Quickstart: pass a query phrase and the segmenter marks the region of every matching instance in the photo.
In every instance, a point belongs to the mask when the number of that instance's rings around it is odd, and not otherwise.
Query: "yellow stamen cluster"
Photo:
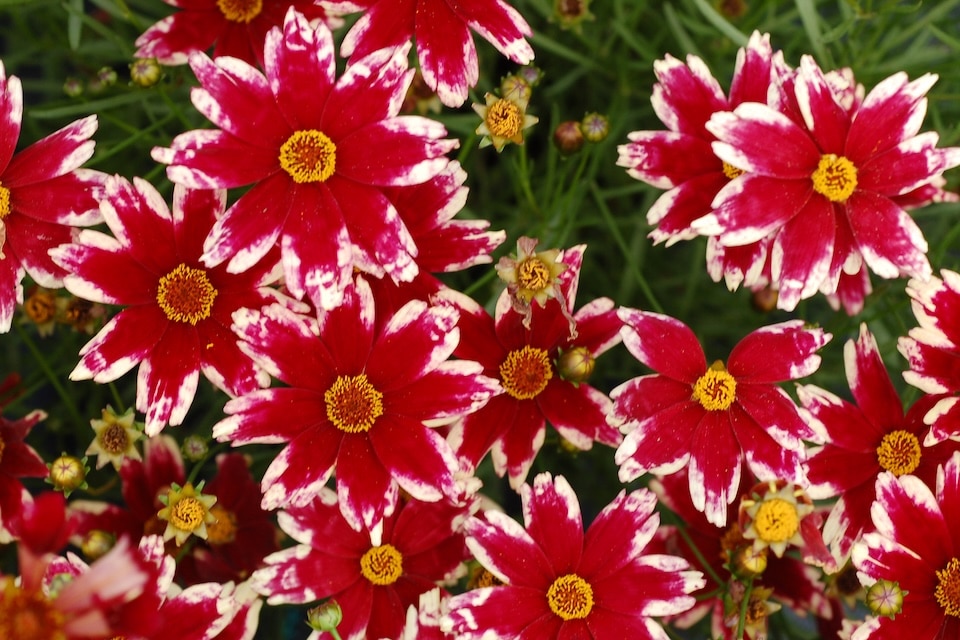
[[[10,190],[0,183],[0,220],[2,220],[10,214],[11,210],[11,205]]]
[[[170,320],[194,325],[210,316],[214,300],[218,293],[208,278],[206,271],[181,264],[160,279],[156,298],[159,306]]]
[[[728,373],[720,360],[714,362],[708,370],[694,383],[692,398],[700,403],[703,408],[709,411],[718,411],[727,410],[733,403],[736,397],[736,381],[732,375]]]
[[[492,136],[509,139],[516,137],[523,128],[523,112],[517,104],[509,100],[501,98],[488,107],[484,121]]]
[[[527,345],[520,349],[509,352],[499,369],[502,386],[507,393],[518,400],[526,400],[534,398],[542,392],[546,387],[553,375],[551,361],[546,350]]]
[[[726,162],[722,162],[722,169],[724,174],[728,179],[732,180],[742,175],[745,171],[734,166]]]
[[[156,514],[159,519],[168,522],[162,536],[166,540],[174,538],[179,547],[191,534],[206,540],[208,534],[207,525],[215,523],[216,517],[211,510],[217,499],[211,495],[201,494],[202,482],[195,488],[190,482],[181,487],[174,483],[161,500],[166,506]]]
[[[260,14],[262,10],[262,0],[217,0],[217,5],[220,10],[227,20],[246,24],[250,22]]]
[[[823,154],[817,168],[811,176],[814,190],[834,202],[844,203],[855,190],[857,186],[857,167],[846,157],[833,154]]]
[[[559,577],[552,583],[547,592],[547,599],[550,609],[558,616],[564,620],[583,619],[587,617],[591,611],[594,603],[592,586],[586,580],[575,574],[569,574]]]
[[[876,450],[879,464],[882,468],[898,476],[912,473],[919,465],[921,458],[921,448],[919,440],[914,434],[904,430],[896,430],[885,434]]]
[[[13,577],[0,578],[0,638],[22,640],[68,640],[64,628],[64,617],[44,595],[42,591],[25,591],[17,586]]]
[[[757,533],[757,537],[764,542],[771,543],[785,542],[791,539],[799,530],[800,520],[795,504],[779,498],[762,501],[754,519],[753,523]]]
[[[947,615],[960,617],[960,559],[953,557],[944,568],[936,572],[938,583],[934,593],[936,600]]]
[[[384,411],[382,401],[383,395],[369,381],[365,373],[354,376],[339,376],[334,383],[324,394],[327,417],[337,428],[346,433],[357,433],[369,431]]]
[[[376,585],[384,586],[392,584],[397,581],[403,572],[403,556],[395,547],[389,544],[373,547],[363,554],[360,560],[361,573],[367,580]]]
[[[207,543],[214,545],[230,544],[236,540],[238,524],[237,515],[218,504],[212,507],[210,511],[217,520],[207,526]]]
[[[298,184],[325,181],[334,174],[336,166],[336,145],[330,138],[320,131],[309,129],[294,132],[280,148],[279,161],[281,168]]]

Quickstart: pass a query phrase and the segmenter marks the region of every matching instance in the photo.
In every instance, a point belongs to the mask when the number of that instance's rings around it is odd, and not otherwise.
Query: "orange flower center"
[[[191,532],[199,528],[204,522],[206,514],[206,509],[202,503],[195,498],[189,497],[183,497],[172,508],[170,518],[170,523],[175,527],[181,530]]]
[[[282,169],[298,184],[325,181],[335,172],[336,162],[336,146],[333,141],[323,133],[316,129],[295,131],[280,148],[279,161]]]
[[[30,320],[38,325],[46,323],[50,321],[54,318],[56,311],[56,300],[54,295],[48,291],[38,289],[38,290],[28,297],[23,306],[25,313]]]
[[[126,430],[121,424],[113,423],[101,432],[99,437],[100,445],[102,449],[111,454],[120,454],[126,451],[130,443],[130,440]]]
[[[549,267],[539,258],[535,256],[531,256],[520,263],[517,268],[517,282],[520,287],[535,292],[539,292],[547,288],[551,281],[551,272]]]
[[[834,202],[844,203],[855,190],[857,185],[857,167],[847,158],[833,154],[824,154],[821,158],[817,168],[811,176],[814,190]]]
[[[403,572],[403,556],[394,546],[387,544],[370,548],[361,558],[360,562],[362,575],[374,585],[384,586],[392,584],[397,581]]]
[[[0,183],[0,220],[2,220],[9,215],[11,211],[10,198],[10,190]]]
[[[511,351],[499,368],[502,385],[507,393],[518,400],[532,399],[542,392],[553,375],[551,363],[547,351],[527,345],[521,349]]]
[[[178,267],[160,279],[157,295],[158,304],[170,320],[194,325],[210,316],[214,300],[218,292],[211,283],[205,270],[189,267],[181,263]]]
[[[904,430],[895,430],[885,435],[876,450],[879,464],[884,469],[891,472],[896,476],[912,473],[919,465],[921,457],[921,447],[918,438],[913,434]]]
[[[763,502],[756,513],[753,523],[758,538],[767,544],[785,542],[791,539],[799,530],[800,518],[795,504],[779,498],[772,498]]]
[[[706,373],[701,376],[694,385],[692,397],[700,403],[703,408],[709,411],[727,410],[736,398],[736,381],[732,375],[727,372],[722,362],[718,360],[713,363]]]
[[[514,138],[522,130],[524,118],[520,107],[511,101],[501,98],[488,107],[485,117],[485,122],[492,136],[509,139]]]
[[[235,542],[238,524],[238,519],[234,513],[217,504],[210,509],[210,513],[217,518],[216,522],[207,525],[207,543],[217,545],[227,544]]]
[[[547,591],[547,599],[550,609],[558,616],[564,620],[582,619],[588,616],[594,604],[593,590],[590,584],[576,574],[567,574],[556,579]]]
[[[724,174],[728,179],[732,180],[742,175],[745,171],[734,166],[726,162],[722,162],[722,169]]]
[[[383,413],[382,394],[370,384],[365,373],[355,376],[339,376],[331,387],[325,392],[324,397],[328,419],[339,429],[347,433],[368,432]]]
[[[262,0],[217,0],[217,6],[228,21],[243,23],[248,23],[258,16],[262,10]]]
[[[23,640],[66,640],[67,636],[63,629],[64,617],[40,591],[26,592],[16,586],[12,577],[3,578],[0,594],[0,638]]]
[[[935,597],[938,603],[943,609],[946,615],[960,617],[960,560],[954,556],[942,570],[937,571],[938,584],[935,590]]]

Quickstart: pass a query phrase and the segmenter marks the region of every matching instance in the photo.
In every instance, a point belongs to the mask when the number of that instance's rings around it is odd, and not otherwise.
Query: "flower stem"
[[[14,326],[20,337],[26,345],[34,358],[60,397],[69,413],[77,425],[84,425],[86,421],[80,413],[74,401],[61,382],[47,360],[44,356],[28,333],[20,325],[16,324]]]

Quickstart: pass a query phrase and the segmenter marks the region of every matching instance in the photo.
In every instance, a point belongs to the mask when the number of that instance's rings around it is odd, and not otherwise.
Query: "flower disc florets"
[[[166,506],[156,514],[161,520],[166,521],[167,525],[163,535],[164,540],[175,539],[177,546],[182,545],[191,534],[203,539],[207,539],[207,525],[215,522],[216,516],[210,511],[217,500],[216,496],[202,494],[202,481],[196,488],[189,482],[183,486],[173,483],[166,495],[161,495],[160,499]]]

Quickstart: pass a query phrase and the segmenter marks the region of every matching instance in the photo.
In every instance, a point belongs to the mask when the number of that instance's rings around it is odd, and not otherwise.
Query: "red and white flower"
[[[453,596],[448,603],[450,611],[441,626],[460,640],[478,640],[491,637],[506,638],[555,639],[568,637],[666,639],[665,631],[651,617],[679,614],[696,604],[690,593],[705,585],[701,572],[688,570],[688,562],[675,556],[644,553],[659,525],[655,496],[644,488],[628,494],[623,490],[596,518],[585,533],[578,499],[565,478],[546,473],[536,476],[533,486],[524,485],[521,489],[525,528],[503,512],[490,511],[466,521],[467,545],[482,566],[502,583]]]
[[[229,273],[224,266],[206,267],[200,260],[204,239],[225,208],[225,191],[175,188],[172,213],[157,191],[146,181],[135,178],[133,184],[119,177],[109,178],[101,208],[112,237],[95,230],[84,230],[73,244],[64,245],[51,252],[56,262],[69,272],[64,285],[76,296],[96,302],[126,306],[80,351],[81,360],[70,376],[73,380],[92,379],[103,384],[117,379],[139,363],[136,409],[145,414],[146,435],[157,435],[167,424],[180,425],[193,401],[201,373],[221,389],[235,396],[269,384],[269,377],[238,349],[235,336],[230,330],[232,312],[243,307],[259,307],[281,298],[275,291],[265,286],[280,274],[275,273],[276,255],[242,274]]]
[[[881,473],[876,482],[877,496],[871,510],[875,532],[868,533],[853,547],[852,559],[862,583],[869,586],[883,579],[897,588],[901,605],[889,615],[870,618],[853,633],[851,640],[912,638],[922,640],[960,637],[960,529],[956,526],[960,518],[960,453],[956,453],[938,473],[935,492],[915,476],[905,475],[898,478],[889,472]]]
[[[0,334],[9,331],[17,304],[23,302],[22,279],[26,273],[40,286],[52,289],[60,288],[66,271],[51,260],[47,250],[71,241],[76,233],[73,227],[94,225],[102,221],[98,210],[97,195],[105,177],[102,173],[80,168],[94,153],[94,141],[90,139],[97,129],[97,117],[92,115],[75,122],[15,153],[21,130],[23,99],[21,82],[17,76],[7,76],[0,61]]]
[[[351,4],[361,7],[365,11],[345,37],[340,49],[341,55],[354,58],[365,56],[379,49],[400,46],[412,39],[416,41],[420,68],[426,85],[435,92],[446,106],[461,107],[468,95],[468,90],[477,84],[479,77],[478,58],[471,31],[475,32],[492,44],[502,54],[517,64],[527,64],[533,60],[534,52],[524,38],[531,35],[531,29],[519,12],[503,0],[473,0],[469,2],[456,2],[449,0],[352,0]]]
[[[279,243],[287,289],[300,300],[307,295],[318,309],[336,306],[355,268],[377,277],[387,276],[400,283],[416,277],[418,247],[383,188],[410,186],[428,181],[447,167],[446,153],[459,145],[456,140],[442,139],[447,132],[441,124],[419,116],[397,116],[414,71],[407,65],[408,46],[379,50],[353,60],[338,80],[332,33],[324,24],[315,25],[291,8],[282,26],[268,32],[265,54],[265,75],[245,62],[221,57],[214,61],[202,54],[191,55],[190,64],[202,86],[192,92],[193,105],[220,129],[193,130],[176,136],[170,148],[154,148],[153,158],[169,166],[166,173],[172,181],[194,188],[229,188],[253,184],[215,225],[204,246],[203,264],[211,267],[225,263],[229,273],[245,272]]]
[[[614,409],[611,417],[627,434],[615,456],[621,481],[628,482],[648,472],[668,475],[688,466],[690,490],[694,505],[716,526],[725,526],[727,505],[735,499],[744,458],[758,481],[782,480],[803,486],[804,439],[813,439],[815,434],[801,417],[794,402],[776,383],[808,376],[819,368],[820,358],[815,352],[832,337],[821,329],[808,328],[799,320],[763,327],[746,336],[733,348],[726,365],[719,360],[708,366],[705,354],[691,329],[679,321],[665,315],[624,308],[618,312],[625,325],[621,331],[625,346],[638,360],[658,373],[628,380],[613,391]]]
[[[236,446],[255,443],[289,443],[270,465],[261,482],[264,509],[306,505],[335,471],[343,516],[355,529],[372,528],[395,508],[400,487],[416,499],[430,501],[456,496],[457,459],[441,435],[431,427],[445,424],[476,410],[501,389],[495,380],[481,375],[481,365],[465,360],[448,360],[459,342],[458,311],[451,305],[410,301],[392,316],[377,318],[371,289],[360,276],[344,291],[341,305],[314,318],[299,315],[278,305],[236,313],[234,328],[246,342],[241,347],[286,386],[255,391],[226,403],[228,417],[213,427],[213,434],[219,441],[230,441]]]

